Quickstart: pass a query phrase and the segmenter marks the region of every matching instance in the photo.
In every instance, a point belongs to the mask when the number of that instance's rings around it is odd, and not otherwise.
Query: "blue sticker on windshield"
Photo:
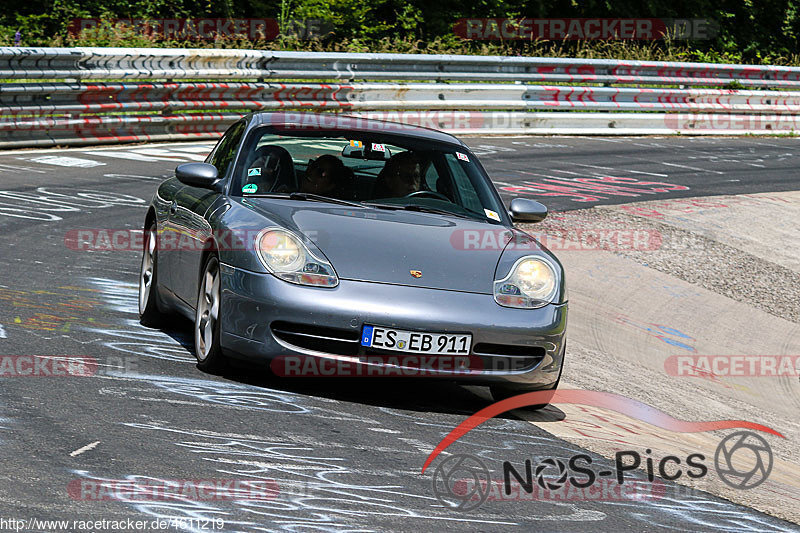
[[[249,193],[251,194],[256,192],[258,188],[259,187],[255,184],[248,184],[242,187],[242,192],[245,193]]]
[[[366,346],[372,346],[373,329],[374,330],[373,326],[365,325],[362,332],[361,341],[361,345]]]
[[[248,177],[255,176],[260,176],[261,174],[261,168],[250,168],[247,175]]]

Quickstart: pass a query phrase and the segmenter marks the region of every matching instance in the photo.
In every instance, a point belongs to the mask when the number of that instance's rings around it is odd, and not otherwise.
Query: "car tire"
[[[199,286],[195,316],[194,334],[195,338],[195,354],[200,370],[211,373],[218,373],[226,367],[225,357],[220,346],[220,328],[219,313],[221,306],[220,274],[219,261],[216,255],[210,255],[205,262]]]
[[[566,353],[566,341],[564,341],[562,360],[558,378],[552,386],[545,389],[539,388],[527,387],[499,386],[501,385],[490,386],[490,390],[493,400],[497,402],[522,394],[530,392],[545,391],[555,391],[558,387],[563,372],[564,362],[564,357]],[[537,404],[526,406],[521,408],[530,411],[536,411],[541,410],[547,407],[550,403]]]
[[[139,305],[140,323],[147,327],[163,327],[168,324],[171,317],[160,311],[158,289],[157,254],[157,230],[156,223],[152,222],[150,226],[144,230],[143,249],[139,280]]]

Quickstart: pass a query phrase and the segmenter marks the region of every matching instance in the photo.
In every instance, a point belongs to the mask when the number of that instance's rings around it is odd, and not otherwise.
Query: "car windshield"
[[[341,132],[276,132],[271,128],[254,129],[246,141],[233,174],[231,194],[246,197],[269,196],[289,196],[323,201],[327,198],[387,209],[408,209],[501,222],[502,205],[485,173],[467,150],[443,143],[383,134],[360,134],[346,135]]]

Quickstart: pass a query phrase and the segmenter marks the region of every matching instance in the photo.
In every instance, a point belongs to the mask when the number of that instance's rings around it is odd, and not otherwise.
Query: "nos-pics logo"
[[[458,511],[468,512],[481,506],[489,497],[493,483],[491,472],[484,462],[474,456],[466,454],[457,454],[446,457],[435,469],[432,480],[432,488],[435,496],[445,507]],[[714,465],[719,478],[730,487],[747,490],[758,486],[769,477],[773,466],[773,454],[770,446],[764,438],[750,431],[739,431],[727,436],[719,444],[714,455]],[[587,465],[577,469],[577,473],[585,479],[589,473],[587,481],[573,481],[570,468],[559,459],[544,458],[532,472],[532,479],[520,484],[526,492],[532,492],[533,482],[548,490],[558,490],[568,482],[580,487],[592,483],[599,478],[586,468],[591,462],[591,457],[584,455],[579,456]],[[625,471],[633,470],[641,464],[641,458],[636,451],[617,452],[616,477],[618,481],[623,479]],[[660,460],[658,470],[663,479],[673,480],[680,477],[681,467],[687,467],[681,460],[673,456],[668,456]],[[708,469],[699,462],[706,459],[702,454],[692,454],[694,459],[686,463],[693,468],[695,473],[687,475],[693,478],[703,477]],[[503,488],[507,493],[511,493],[511,478],[524,482],[524,476],[504,476]],[[637,458],[633,465],[623,465],[619,455]],[[648,457],[648,481],[654,482],[653,470]],[[602,471],[599,476],[613,476],[612,471]],[[671,468],[670,474],[666,475],[667,465]],[[573,467],[573,460],[568,464]]]

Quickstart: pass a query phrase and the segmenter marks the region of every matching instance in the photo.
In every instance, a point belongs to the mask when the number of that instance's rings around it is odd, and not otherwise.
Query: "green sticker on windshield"
[[[249,193],[251,194],[256,192],[258,188],[259,187],[255,184],[248,184],[242,187],[242,192],[245,193]]]

